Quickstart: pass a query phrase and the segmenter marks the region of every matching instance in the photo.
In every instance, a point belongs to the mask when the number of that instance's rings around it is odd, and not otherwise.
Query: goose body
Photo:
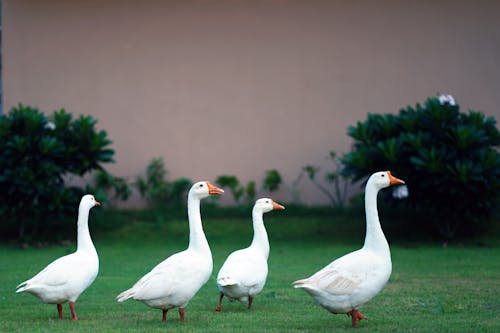
[[[247,248],[238,250],[230,254],[219,271],[217,278],[217,284],[219,291],[219,301],[215,311],[222,311],[222,300],[225,295],[231,301],[237,300],[243,302],[248,302],[248,308],[251,308],[254,296],[261,292],[266,282],[268,271],[269,242],[263,220],[263,214],[272,210],[279,209],[284,209],[284,207],[270,199],[263,198],[256,201],[252,211],[254,235],[251,245]]]
[[[166,321],[167,311],[172,308],[178,307],[181,321],[184,321],[184,311],[188,303],[203,285],[208,281],[213,269],[212,255],[202,227],[200,211],[200,200],[210,195],[220,194],[224,191],[207,182],[198,182],[193,185],[188,194],[188,215],[190,232],[188,249],[172,255],[160,263],[140,279],[130,288],[117,296],[117,301],[122,302],[128,299],[140,301],[151,307],[163,310],[163,321]]]
[[[79,207],[77,248],[76,252],[62,257],[52,262],[40,272],[29,280],[23,282],[16,287],[16,292],[27,292],[34,295],[44,303],[53,304],[57,304],[60,319],[62,319],[62,304],[69,301],[73,320],[78,320],[74,303],[82,292],[94,281],[98,273],[99,267],[99,261],[97,253],[91,239],[88,227],[88,218],[90,209],[99,204],[92,195],[85,195],[81,200]]]
[[[352,326],[355,327],[357,321],[365,318],[357,309],[377,295],[388,281],[392,270],[392,265],[389,246],[381,228],[377,208],[377,195],[380,189],[393,185],[405,183],[392,175],[389,171],[373,173],[367,183],[365,193],[366,227],[366,236],[364,246],[360,249],[339,258],[308,278],[293,282],[294,287],[302,289],[311,295],[318,304],[334,314],[345,313],[352,317]]]

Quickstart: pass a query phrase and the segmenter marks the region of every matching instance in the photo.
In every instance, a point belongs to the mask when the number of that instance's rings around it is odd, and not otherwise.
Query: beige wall
[[[474,108],[500,119],[500,1],[297,1],[285,0],[237,1],[193,0],[189,1],[55,0],[3,0],[3,57],[4,102],[6,108],[21,102],[49,111],[63,107],[76,114],[90,114],[99,119],[99,127],[107,130],[116,152],[116,164],[109,168],[114,174],[132,178],[142,172],[151,158],[162,155],[172,178],[212,179],[223,173],[234,174],[244,181],[262,180],[265,170],[276,167],[290,184],[306,163],[329,166],[326,156],[330,150],[347,151],[351,142],[346,135],[346,127],[366,118],[367,112],[397,112],[401,107],[419,102],[439,91],[453,94],[464,109]],[[325,202],[325,198],[304,179],[301,198],[308,203]],[[287,191],[273,195],[278,200],[288,200]]]

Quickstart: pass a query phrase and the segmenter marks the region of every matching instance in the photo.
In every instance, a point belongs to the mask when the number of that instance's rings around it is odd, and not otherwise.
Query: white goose
[[[68,301],[72,316],[72,320],[78,320],[75,308],[75,302],[79,296],[95,279],[98,273],[99,267],[99,261],[97,253],[90,236],[88,225],[89,210],[93,207],[101,204],[91,195],[86,195],[82,197],[79,207],[77,227],[77,248],[76,252],[62,257],[54,261],[32,278],[18,285],[16,288],[17,293],[25,291],[37,297],[44,303],[53,304],[57,304],[59,318],[63,319],[62,310],[62,304]]]
[[[200,200],[211,195],[222,194],[224,191],[208,182],[202,181],[194,184],[188,194],[188,215],[190,232],[189,237],[189,245],[186,250],[172,255],[160,263],[131,287],[117,296],[117,301],[122,302],[128,299],[138,300],[151,307],[161,309],[163,313],[162,321],[166,322],[168,310],[175,307],[179,308],[180,321],[185,322],[185,307],[203,285],[208,281],[213,269],[213,264],[211,251],[203,230],[200,212]]]
[[[389,170],[372,174],[367,183],[365,192],[366,230],[365,242],[363,248],[343,256],[337,259],[310,277],[293,282],[294,287],[303,289],[313,297],[317,303],[334,314],[345,313],[352,317],[352,327],[356,326],[357,321],[366,318],[357,309],[371,299],[382,289],[387,282],[391,274],[392,266],[389,246],[381,228],[377,208],[377,195],[380,190],[391,185],[404,184],[403,181],[391,175]]]
[[[217,285],[220,292],[216,311],[222,311],[222,300],[225,295],[232,301],[237,300],[244,302],[248,301],[248,308],[250,309],[255,295],[261,292],[265,284],[268,272],[267,262],[269,254],[269,242],[263,220],[263,214],[272,210],[285,209],[283,206],[268,198],[263,198],[256,201],[252,211],[254,235],[253,240],[250,246],[244,249],[238,250],[230,254],[219,271],[217,279]]]

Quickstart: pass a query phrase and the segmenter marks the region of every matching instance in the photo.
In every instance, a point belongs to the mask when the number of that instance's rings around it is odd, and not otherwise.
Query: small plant
[[[241,199],[245,198],[248,203],[254,201],[256,194],[256,183],[253,181],[249,181],[244,187],[240,182],[236,176],[232,175],[221,175],[217,177],[215,182],[220,186],[229,188],[233,197],[233,198],[236,203],[240,203]]]
[[[185,204],[187,200],[187,194],[189,190],[193,184],[192,180],[188,178],[178,178],[168,183],[167,190],[167,202],[172,206],[177,206],[175,207],[181,206]]]
[[[167,172],[164,166],[163,158],[153,158],[147,166],[145,177],[138,176],[136,180],[135,185],[139,192],[142,197],[146,199],[149,205],[154,206],[166,201],[167,193],[167,185],[166,176]]]
[[[186,202],[187,193],[193,182],[187,178],[180,178],[170,182],[166,178],[168,172],[165,168],[164,163],[162,158],[153,158],[147,166],[145,177],[139,176],[136,180],[135,185],[142,197],[145,198],[150,206],[157,206],[161,205],[176,206],[181,205]]]
[[[409,106],[401,110],[398,115],[388,114],[369,114],[367,120],[348,128],[348,135],[354,139],[353,149],[341,159],[345,166],[344,172],[355,180],[359,180],[378,170],[390,170],[406,181],[409,189],[408,202],[426,216],[424,222],[429,221],[446,240],[453,238],[460,229],[464,234],[478,229],[480,222],[489,217],[496,204],[500,187],[500,155],[498,149],[500,142],[500,136],[494,117],[485,117],[482,113],[474,111],[462,113],[453,98],[428,98],[424,105]]]
[[[97,121],[89,116],[80,116],[74,120],[71,114],[62,109],[47,117],[36,108],[20,104],[7,114],[0,117],[0,192],[2,196],[0,203],[0,213],[4,222],[2,224],[2,234],[6,237],[11,237],[29,241],[50,233],[50,237],[59,237],[64,233],[65,219],[73,215],[84,189],[75,186],[67,187],[64,180],[72,175],[81,176],[89,172],[102,169],[102,163],[112,162],[114,151],[108,148],[111,143],[105,131],[97,131],[95,127]]]
[[[247,202],[251,202],[255,201],[256,193],[257,193],[255,181],[249,181],[246,185],[244,191],[246,196]]]
[[[303,167],[303,170],[316,187],[324,194],[325,194],[333,205],[339,207],[344,207],[347,199],[348,181],[348,177],[342,173],[342,166],[339,160],[338,160],[336,152],[331,151],[328,157],[335,164],[335,170],[331,171],[325,173],[324,178],[326,182],[333,185],[333,192],[319,181],[316,176],[320,170],[320,167],[309,165]]]
[[[104,169],[95,172],[94,177],[94,183],[93,190],[89,190],[89,192],[94,193],[101,201],[106,202],[112,202],[116,200],[125,201],[130,197],[131,193],[130,187],[125,179],[120,177],[116,177]]]
[[[272,169],[267,171],[264,179],[263,182],[262,188],[271,192],[277,191],[279,188],[282,182],[282,178],[279,172],[275,169]]]

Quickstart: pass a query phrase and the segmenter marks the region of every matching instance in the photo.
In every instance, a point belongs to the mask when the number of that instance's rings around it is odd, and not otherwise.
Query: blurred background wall
[[[170,178],[213,179],[220,174],[233,174],[243,181],[255,180],[260,184],[266,170],[275,168],[282,174],[285,184],[291,184],[306,164],[318,165],[325,169],[334,167],[327,158],[329,151],[348,152],[351,142],[345,131],[348,126],[366,118],[367,113],[395,113],[407,105],[421,102],[439,92],[452,94],[464,110],[471,108],[500,119],[500,1],[408,1],[386,0],[377,1],[221,0],[138,1],[116,0],[2,0],[3,112],[20,102],[38,107],[47,112],[62,108],[76,115],[89,114],[97,118],[99,128],[106,130],[113,141],[116,163],[107,167],[113,174],[133,180],[153,157],[163,157]],[[301,182],[301,200],[305,203],[327,203],[326,199],[305,177]],[[288,201],[290,197],[285,185],[274,199]],[[141,205],[136,197],[128,204]]]

